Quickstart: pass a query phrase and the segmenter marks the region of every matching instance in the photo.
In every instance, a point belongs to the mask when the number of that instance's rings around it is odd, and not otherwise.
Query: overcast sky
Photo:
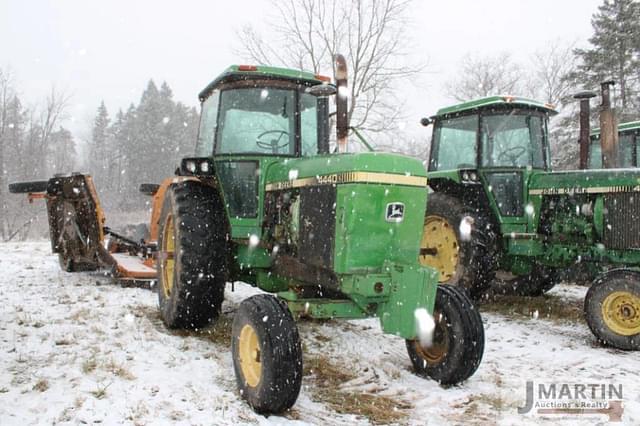
[[[33,103],[44,97],[52,84],[73,94],[70,121],[65,124],[79,137],[86,136],[100,99],[104,100],[111,114],[133,102],[137,103],[148,79],[153,78],[158,84],[165,79],[173,90],[176,99],[190,105],[197,105],[197,93],[229,64],[245,62],[234,51],[236,30],[246,24],[260,25],[271,12],[269,0],[216,1],[194,0],[173,1],[147,0],[0,0],[0,67],[13,70],[23,99],[28,103]],[[412,38],[409,46],[416,61],[428,63],[428,69],[417,86],[406,85],[402,89],[408,108],[408,126],[416,126],[419,118],[453,102],[444,95],[443,84],[451,78],[462,56],[468,53],[493,54],[505,51],[513,52],[519,60],[525,61],[530,54],[555,39],[574,40],[583,45],[591,34],[590,18],[602,0],[460,0],[438,1],[414,0],[410,16],[413,21],[407,31]]]

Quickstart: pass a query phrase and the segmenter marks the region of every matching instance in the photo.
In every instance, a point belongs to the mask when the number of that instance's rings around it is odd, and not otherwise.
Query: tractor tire
[[[9,193],[27,193],[46,192],[47,190],[48,181],[32,181],[28,182],[21,182],[13,183],[9,184]]]
[[[433,336],[433,345],[428,348],[422,347],[419,340],[407,340],[406,345],[414,370],[418,375],[430,378],[445,386],[458,384],[473,375],[479,366],[484,352],[484,328],[480,314],[464,291],[460,288],[448,285],[439,285],[437,289],[435,306],[433,315],[436,324]]]
[[[461,287],[468,291],[470,296],[475,299],[480,298],[490,286],[494,278],[497,267],[498,248],[497,243],[498,239],[492,223],[487,213],[467,207],[458,198],[442,193],[431,193],[428,198],[419,259],[421,265],[435,267],[440,273],[439,283],[452,285]]]
[[[622,269],[615,269],[600,275],[593,283],[586,295],[584,307],[586,321],[590,329],[601,343],[623,350],[640,350],[640,272]]]
[[[159,249],[157,262],[159,307],[162,319],[169,328],[197,329],[207,325],[219,316],[223,300],[228,268],[228,252],[229,248],[228,233],[229,227],[222,199],[216,189],[197,182],[188,181],[171,185],[166,192],[160,217],[160,230],[158,240]]]
[[[250,297],[241,303],[234,317],[232,328],[232,355],[237,385],[241,395],[256,412],[263,414],[280,413],[292,407],[300,393],[303,371],[302,349],[296,324],[285,302],[271,295],[262,294]]]

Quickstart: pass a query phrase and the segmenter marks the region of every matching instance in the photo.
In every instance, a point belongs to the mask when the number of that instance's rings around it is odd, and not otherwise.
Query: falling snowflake
[[[433,336],[435,328],[435,321],[433,317],[427,310],[423,308],[419,308],[414,311],[414,315],[416,323],[416,333],[421,346],[424,347],[430,347],[432,344]]]

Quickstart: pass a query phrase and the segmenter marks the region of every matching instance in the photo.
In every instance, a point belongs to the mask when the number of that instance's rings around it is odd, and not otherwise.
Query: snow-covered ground
[[[228,344],[228,325],[239,300],[256,291],[238,283],[233,294],[229,285],[221,324],[199,333],[177,333],[166,330],[156,312],[157,296],[149,290],[114,286],[107,277],[88,273],[72,274],[61,272],[47,242],[0,244],[0,425],[57,424],[212,424],[219,425],[370,424],[370,420],[362,414],[360,404],[373,406],[373,422],[393,421],[411,424],[591,424],[608,420],[602,415],[567,418],[516,413],[525,400],[525,382],[548,383],[614,383],[623,385],[625,424],[640,424],[640,355],[598,346],[583,320],[560,320],[542,311],[529,315],[496,308],[494,304],[483,307],[487,344],[482,364],[476,374],[463,385],[447,389],[412,374],[403,340],[382,334],[376,320],[352,321],[300,322],[306,365],[302,392],[292,411],[283,416],[266,417],[255,414],[237,394]],[[563,284],[551,292],[555,305],[579,305],[586,289]]]

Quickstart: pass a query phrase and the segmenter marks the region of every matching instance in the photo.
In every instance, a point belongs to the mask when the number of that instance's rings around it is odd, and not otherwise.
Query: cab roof
[[[556,110],[555,110],[553,105],[526,98],[507,95],[500,96],[494,96],[477,99],[439,109],[436,114],[432,118],[445,115],[457,114],[470,111],[483,109],[498,106],[519,106],[527,108],[532,108],[542,110],[552,115],[558,114]]]
[[[640,129],[640,121],[632,121],[634,122],[620,123],[618,126],[618,130],[619,132],[627,130],[633,130]],[[596,128],[591,131],[591,136],[598,136],[600,133],[600,128]]]
[[[200,92],[199,97],[201,101],[205,99],[216,86],[224,82],[229,81],[256,79],[263,79],[286,80],[299,84],[305,84],[312,85],[326,82],[329,78],[316,75],[310,72],[294,69],[267,66],[257,65],[231,65],[210,83]]]

